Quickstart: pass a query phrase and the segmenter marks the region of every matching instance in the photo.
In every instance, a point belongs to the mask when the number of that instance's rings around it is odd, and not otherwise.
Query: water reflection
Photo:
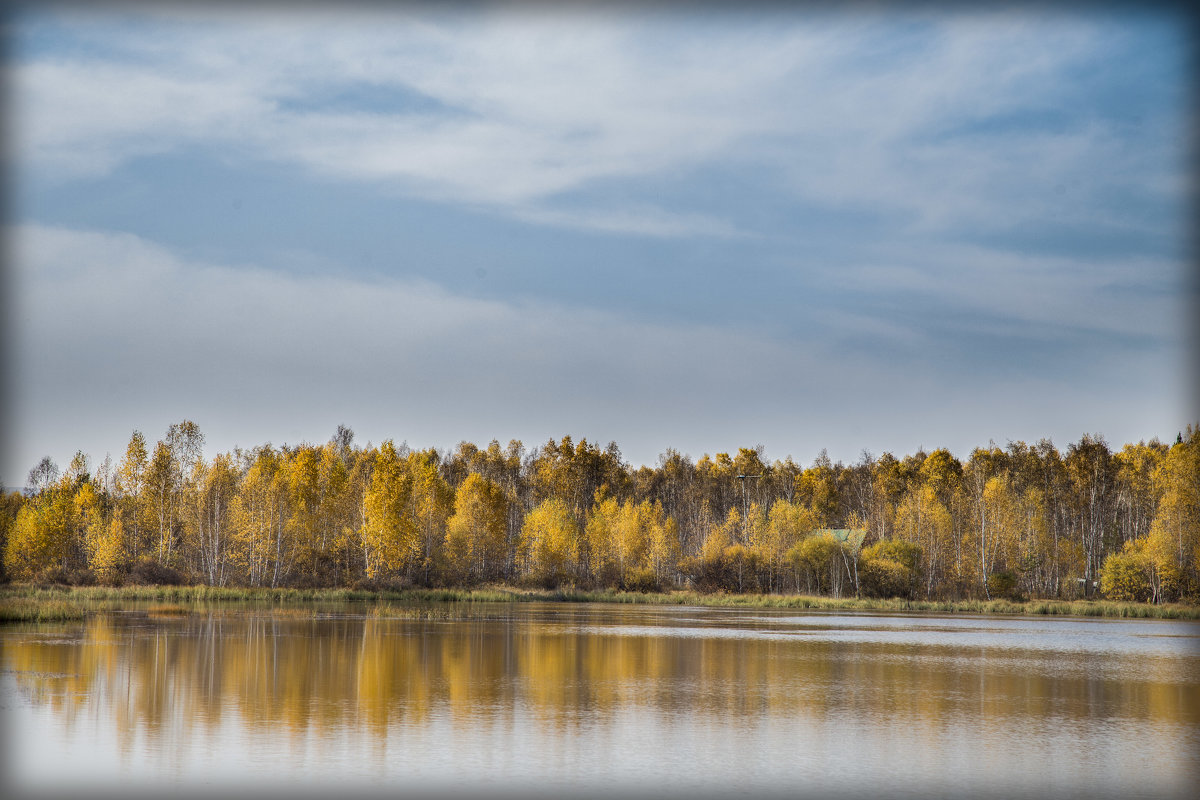
[[[806,615],[695,609],[517,605],[498,608],[491,619],[432,621],[382,618],[348,609],[316,619],[276,612],[205,612],[176,618],[114,613],[76,625],[9,628],[0,632],[9,778],[16,789],[174,785],[299,787],[464,789],[485,793],[588,788],[600,792],[714,793],[728,789],[801,793],[973,794],[981,787],[1003,795],[1185,796],[1199,774],[1200,686],[1197,681],[1197,626],[1185,623],[911,618],[876,615]]]

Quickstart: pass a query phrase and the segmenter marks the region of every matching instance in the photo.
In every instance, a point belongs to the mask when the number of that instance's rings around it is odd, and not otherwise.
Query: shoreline
[[[477,603],[544,602],[605,603],[652,605],[685,605],[734,608],[773,608],[822,611],[869,611],[940,614],[1054,616],[1138,619],[1200,619],[1200,606],[1176,603],[1162,605],[1102,600],[920,600],[766,594],[707,594],[691,591],[647,593],[612,590],[540,589],[508,586],[444,589],[415,588],[398,590],[260,588],[190,586],[69,587],[13,584],[0,586],[0,623],[81,619],[125,602],[241,604],[299,606],[327,603],[368,603],[380,606]]]

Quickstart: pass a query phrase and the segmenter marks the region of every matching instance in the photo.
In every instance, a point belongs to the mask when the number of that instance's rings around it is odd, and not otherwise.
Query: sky
[[[564,435],[618,445],[631,465],[653,464],[668,447],[693,456],[763,445],[767,456],[810,463],[823,448],[835,461],[945,446],[964,459],[975,446],[1050,438],[1061,448],[1092,432],[1114,444],[1174,436],[1199,417],[1189,320],[1197,304],[1189,246],[1191,97],[1187,20],[1169,11],[998,6],[964,13],[936,6],[785,7],[473,5],[387,6],[19,5],[9,20],[5,75],[7,419],[0,482],[16,487],[45,454],[64,467],[76,450],[118,461],[135,428],[153,442],[183,418],[201,426],[208,457],[241,446],[325,441],[344,423],[362,444],[390,439],[420,448],[521,439],[529,448]]]

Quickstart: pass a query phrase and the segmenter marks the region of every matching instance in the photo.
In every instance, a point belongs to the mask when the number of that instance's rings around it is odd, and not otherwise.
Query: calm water
[[[557,796],[567,792],[606,795],[966,796],[1190,797],[1200,772],[1200,625],[1169,621],[1090,621],[1037,618],[972,618],[555,604],[487,606],[488,619],[457,621],[388,620],[348,606],[322,612],[216,611],[172,618],[120,612],[72,625],[0,627],[0,711],[4,720],[4,793],[61,796],[155,792],[165,784],[201,795],[327,792],[405,797],[423,793]]]

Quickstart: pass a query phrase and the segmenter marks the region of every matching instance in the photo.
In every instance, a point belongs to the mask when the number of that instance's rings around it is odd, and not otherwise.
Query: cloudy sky
[[[7,108],[10,427],[0,479],[16,486],[43,454],[64,465],[76,450],[119,458],[133,428],[157,440],[171,422],[192,418],[207,435],[207,454],[265,443],[323,442],[344,422],[362,443],[390,438],[420,447],[521,438],[529,447],[565,434],[618,444],[631,463],[652,463],[667,446],[695,456],[763,444],[769,457],[810,462],[823,446],[834,459],[946,446],[964,458],[977,445],[1051,437],[1061,448],[1092,431],[1115,443],[1175,435],[1194,416],[1188,334],[1188,53],[1184,21],[1162,12],[992,10],[967,14],[914,6],[826,13],[768,5],[743,12],[697,5],[649,10],[533,7],[232,9],[219,6],[21,7],[10,23]]]

